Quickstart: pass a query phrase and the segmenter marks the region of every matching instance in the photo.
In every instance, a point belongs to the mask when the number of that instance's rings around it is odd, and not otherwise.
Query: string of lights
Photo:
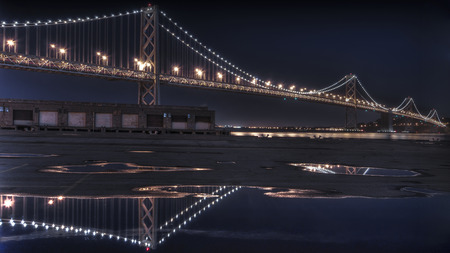
[[[125,16],[138,14],[142,12],[142,10],[136,10],[132,11],[120,12],[116,14],[104,15],[96,15],[92,17],[80,18],[62,18],[54,20],[50,19],[41,19],[46,21],[37,20],[33,22],[29,21],[20,22],[18,21],[1,21],[1,27],[6,28],[15,28],[35,26],[44,26],[59,25],[75,23],[91,22],[93,21],[110,19]]]
[[[195,218],[203,212],[217,204],[222,200],[227,197],[231,194],[239,190],[242,187],[238,186],[240,187],[235,187],[231,190],[227,192],[222,196],[216,199],[211,202],[206,206],[201,209],[185,219],[186,220],[181,221],[180,225],[172,230],[158,241],[158,244],[162,244],[165,240],[185,226],[195,219]]]
[[[402,106],[405,102],[409,103],[410,102],[410,98],[408,97],[404,99],[400,105],[392,109],[394,111],[400,111],[404,109],[407,105],[402,107]]]
[[[187,213],[196,206],[201,203],[208,198],[204,197],[190,205],[180,212],[176,214],[172,217],[167,220],[163,225],[159,227],[160,230],[168,226],[172,222],[173,222],[177,219],[183,215]],[[226,189],[226,187],[218,187],[220,188],[211,193],[213,195],[220,192],[221,191]]]
[[[249,77],[250,78],[256,78],[254,79],[259,80],[258,78],[245,71],[238,67],[234,64],[220,56],[220,54],[219,54],[210,48],[206,46],[191,34],[191,33],[184,29],[175,22],[171,19],[173,18],[168,17],[166,13],[162,11],[160,11],[161,14],[177,28],[183,33],[190,37],[197,45],[206,50],[217,58],[217,59],[222,61],[230,67],[236,70]],[[226,68],[222,66],[222,68],[224,68],[225,69]]]
[[[129,238],[115,234],[109,233],[108,232],[92,228],[87,228],[72,226],[67,226],[60,224],[51,224],[43,222],[41,223],[34,221],[28,221],[11,218],[4,220],[0,219],[0,226],[2,226],[4,222],[8,224],[12,227],[16,226],[16,224],[20,224],[25,228],[29,226],[34,227],[32,228],[38,229],[42,228],[46,230],[52,229],[63,232],[70,233],[81,235],[100,236],[101,238],[106,237],[110,239],[114,239],[121,240],[125,242],[129,241],[130,243],[139,245],[144,246],[150,246],[149,244],[142,241],[131,238]]]
[[[390,110],[389,109],[383,106],[373,99],[364,87],[358,78],[355,76],[358,83],[363,90],[368,96],[376,105],[377,106],[386,110]]]

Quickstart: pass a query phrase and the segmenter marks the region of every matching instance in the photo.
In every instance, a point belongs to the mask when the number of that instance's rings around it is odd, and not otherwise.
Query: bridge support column
[[[154,75],[154,79],[153,83],[146,83],[140,82],[138,91],[139,93],[138,103],[142,105],[160,105],[160,80],[159,76],[160,72],[159,31],[159,10],[158,6],[148,6],[150,7],[143,8],[141,14],[141,23],[140,46],[140,65],[144,71],[151,71]]]
[[[156,208],[157,208],[156,203],[156,198],[139,198],[139,235],[141,243],[150,243],[150,248],[155,249],[157,245],[157,235],[156,231],[157,227],[156,221],[157,217]]]
[[[345,76],[347,80],[352,79],[346,83],[346,99],[348,99],[348,102],[352,103],[352,106],[347,106],[346,109],[346,118],[345,127],[348,129],[356,129],[357,127],[357,114],[356,107],[357,103],[356,96],[357,93],[356,88],[356,78],[350,79],[354,76],[350,74],[350,75]]]
[[[159,103],[159,98],[158,100],[159,92],[159,85],[156,84],[156,82],[139,82],[138,85],[138,104],[143,105],[158,105]]]
[[[381,129],[381,130],[386,131],[392,132],[393,130],[393,115],[391,110],[388,111],[390,112],[385,113],[381,113],[380,125]]]

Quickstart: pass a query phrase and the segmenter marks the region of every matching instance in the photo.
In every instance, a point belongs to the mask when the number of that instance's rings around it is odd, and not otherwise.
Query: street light
[[[178,65],[177,67],[176,65],[174,68],[173,66],[173,71],[175,75],[178,75],[179,69]]]
[[[196,71],[196,75],[200,77],[201,78],[202,78],[203,72],[201,69],[196,68],[195,71]]]
[[[105,55],[103,55],[102,58],[103,62],[106,62],[106,65],[108,65],[108,57]]]
[[[222,73],[218,72],[220,73],[217,73],[218,78],[221,82],[223,77]]]
[[[57,54],[56,49],[56,45],[54,44],[49,44],[50,51],[49,56],[51,59],[52,55],[52,51],[55,50],[55,59],[57,57],[56,54]]]
[[[11,51],[11,47],[15,47],[15,41],[13,40],[7,40],[7,43],[8,47],[10,53]]]
[[[63,48],[61,48],[60,47],[59,52],[62,60],[62,56],[65,55],[67,59],[67,53],[66,55],[67,50]]]
[[[12,199],[6,198],[3,203],[3,206],[7,208],[13,207],[12,206],[14,202]]]
[[[96,53],[96,59],[97,63],[95,63],[100,65],[101,63],[101,53],[102,52],[98,51]]]

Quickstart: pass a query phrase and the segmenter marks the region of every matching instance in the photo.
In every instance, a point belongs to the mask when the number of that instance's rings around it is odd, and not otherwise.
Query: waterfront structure
[[[39,130],[82,131],[121,132],[173,133],[215,133],[215,113],[205,107],[171,106],[150,106],[122,104],[69,102],[51,101],[23,100],[0,99],[0,128]]]

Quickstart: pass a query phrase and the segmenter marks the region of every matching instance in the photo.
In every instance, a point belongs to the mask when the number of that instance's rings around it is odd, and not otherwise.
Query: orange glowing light
[[[8,207],[6,208],[12,207],[13,203],[13,200],[11,199],[5,199],[3,205],[3,206]]]

